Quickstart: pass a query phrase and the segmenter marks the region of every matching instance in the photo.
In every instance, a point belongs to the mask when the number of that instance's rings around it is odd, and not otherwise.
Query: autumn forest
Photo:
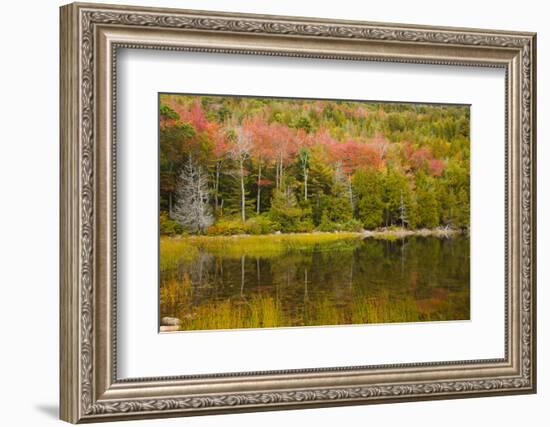
[[[413,229],[419,228],[450,227],[468,229],[469,220],[469,107],[440,105],[208,96],[160,95],[160,185],[161,233],[238,234],[243,233],[260,234],[272,232],[347,231],[395,226]]]

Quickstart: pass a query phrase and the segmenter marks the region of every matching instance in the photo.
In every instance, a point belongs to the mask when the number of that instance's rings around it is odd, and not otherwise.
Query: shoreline
[[[388,228],[381,228],[381,229],[357,231],[337,231],[327,232],[315,231],[302,233],[298,232],[283,233],[279,232],[262,234],[244,234],[222,235],[177,235],[173,236],[167,235],[160,235],[161,238],[167,238],[177,240],[191,238],[221,238],[219,237],[228,238],[263,237],[301,236],[330,235],[345,235],[349,236],[353,235],[359,237],[381,239],[397,239],[416,236],[427,237],[433,237],[448,238],[468,233],[464,230],[453,228],[436,228],[430,229],[424,228],[420,229]]]
[[[466,232],[460,229],[452,228],[443,228],[425,229],[427,228],[411,230],[402,228],[396,229],[388,229],[366,230],[361,233],[365,237],[369,237],[385,239],[411,237],[411,236],[432,237],[442,237],[446,238],[462,234],[466,234]]]

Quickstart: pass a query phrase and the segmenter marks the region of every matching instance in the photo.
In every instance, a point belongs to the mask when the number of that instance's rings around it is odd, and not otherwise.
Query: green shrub
[[[329,219],[325,212],[322,217],[319,225],[317,228],[318,231],[327,232],[333,232],[337,231],[339,232],[344,231],[355,232],[359,232],[363,230],[363,227],[361,222],[355,219],[350,219],[342,223],[338,222],[334,222]]]
[[[300,221],[293,227],[293,232],[304,233],[310,232],[314,230],[315,229],[315,225],[313,223],[310,219],[304,219]]]
[[[227,235],[246,234],[245,225],[240,219],[219,219],[215,224],[208,228],[206,234],[209,235]]]
[[[254,235],[269,234],[277,229],[277,224],[273,223],[270,218],[264,215],[260,215],[248,219],[244,224],[240,218],[230,218],[218,220],[215,224],[208,228],[206,235],[229,235],[250,234]]]
[[[166,212],[161,212],[160,217],[160,235],[174,235],[183,233],[184,229],[177,221],[170,219]]]
[[[329,218],[326,211],[324,211],[322,215],[320,223],[317,228],[318,231],[327,232],[333,231],[335,226],[335,225]]]
[[[354,219],[351,219],[346,222],[342,224],[338,224],[340,225],[340,227],[338,231],[343,231],[358,232],[363,231],[363,227],[362,223],[358,220]]]
[[[277,228],[277,224],[271,221],[267,216],[263,215],[259,215],[251,218],[246,221],[244,225],[245,231],[246,233],[255,235],[268,234],[272,232]]]
[[[288,232],[292,232],[300,221],[303,215],[302,209],[297,205],[297,201],[294,192],[288,191],[274,190],[269,213],[271,220],[280,226],[278,231]]]

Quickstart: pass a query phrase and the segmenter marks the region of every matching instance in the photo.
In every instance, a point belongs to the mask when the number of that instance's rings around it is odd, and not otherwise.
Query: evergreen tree
[[[442,187],[440,191],[442,222],[447,225],[462,228],[468,228],[470,221],[470,197],[469,168],[467,164],[462,165],[457,161],[453,159],[449,161],[441,183]]]
[[[418,212],[418,221],[420,226],[428,228],[432,228],[439,225],[439,203],[437,199],[437,194],[435,187],[434,179],[421,172],[417,175],[416,186],[417,203],[419,207]]]
[[[372,168],[360,169],[353,175],[353,184],[355,191],[356,197],[357,217],[366,229],[373,229],[383,225],[384,217],[383,184],[380,173]]]
[[[331,189],[330,196],[325,196],[329,200],[325,200],[325,208],[323,213],[327,215],[329,220],[335,223],[345,223],[353,218],[352,206],[350,200],[350,194],[346,177],[336,174]]]
[[[407,177],[403,172],[393,168],[389,168],[384,181],[384,194],[385,214],[384,223],[386,226],[395,225],[401,225],[401,219],[400,221],[403,205],[408,207],[411,203],[411,191]]]
[[[269,214],[272,220],[281,226],[282,231],[293,231],[298,224],[302,216],[302,210],[297,204],[296,196],[290,187],[286,187],[285,189],[274,189]]]
[[[456,204],[457,206],[455,217],[455,225],[463,229],[469,229],[470,223],[470,195],[468,191],[464,188],[459,191]]]
[[[403,191],[401,191],[400,205],[399,212],[400,212],[399,219],[401,222],[401,226],[405,228],[409,221],[408,219],[407,208],[404,201],[403,195]]]
[[[182,168],[185,158],[182,146],[185,147],[195,137],[196,133],[194,129],[190,124],[181,122],[179,116],[173,109],[166,105],[161,104],[160,113],[160,144],[159,167],[160,180],[161,206],[171,214],[173,206],[173,196],[176,188],[178,177],[178,171]]]

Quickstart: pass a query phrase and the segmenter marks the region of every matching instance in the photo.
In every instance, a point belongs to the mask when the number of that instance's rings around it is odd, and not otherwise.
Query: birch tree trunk
[[[309,157],[309,153],[306,149],[302,148],[299,153],[299,159],[303,170],[304,184],[304,200],[307,201],[308,199],[308,169]]]
[[[279,188],[282,188],[283,184],[283,177],[284,173],[283,162],[283,157],[281,153],[280,159],[280,163],[279,184]]]
[[[257,214],[260,214],[260,206],[261,186],[261,163],[259,163],[258,170],[257,192]]]
[[[348,187],[350,202],[352,213],[353,215],[354,209],[354,205],[353,192],[351,175],[348,175]]]
[[[219,162],[216,162],[215,185],[215,192],[214,196],[215,200],[215,208],[217,212],[219,205],[219,197],[218,199],[219,192],[219,181],[221,169],[221,162],[217,161]]]
[[[240,167],[240,171],[241,193],[241,217],[243,222],[247,221],[246,220],[245,207],[245,197],[244,176],[244,159],[241,158],[239,162]]]
[[[306,202],[308,199],[308,171],[307,166],[304,166],[304,198]]]

